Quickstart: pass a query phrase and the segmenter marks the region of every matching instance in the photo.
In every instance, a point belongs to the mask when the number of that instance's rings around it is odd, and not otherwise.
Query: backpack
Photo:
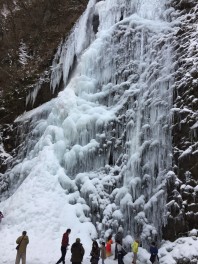
[[[127,254],[126,250],[122,247],[121,253],[123,257]]]

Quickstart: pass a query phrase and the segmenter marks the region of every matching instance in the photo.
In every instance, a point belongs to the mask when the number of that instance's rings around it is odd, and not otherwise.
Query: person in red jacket
[[[108,239],[107,237],[106,248],[106,256],[109,257],[112,255],[111,246],[113,243],[112,239],[112,235],[109,235]]]
[[[69,234],[71,233],[71,229],[67,229],[67,230],[63,235],[62,239],[61,252],[62,253],[61,257],[56,264],[58,264],[62,262],[64,264],[65,264],[65,259],[67,248],[69,244]]]

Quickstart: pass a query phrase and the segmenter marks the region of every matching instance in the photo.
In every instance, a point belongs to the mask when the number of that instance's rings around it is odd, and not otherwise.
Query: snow
[[[182,152],[182,153],[179,157],[179,159],[183,158],[183,157],[192,153],[192,146],[189,146],[191,147],[187,147],[189,148]]]
[[[4,149],[2,145],[0,145],[0,156],[3,158],[11,158],[11,154],[10,156]]]
[[[28,63],[28,59],[31,59],[31,56],[28,55],[28,48],[26,44],[26,42],[25,44],[22,40],[20,43],[19,50],[19,63],[23,66],[24,66]]]
[[[14,262],[16,252],[15,247],[16,247],[15,240],[20,235],[22,230],[28,230],[28,234],[30,242],[27,248],[27,263],[32,264],[54,263],[60,258],[60,245],[63,233],[67,228],[71,228],[70,241],[70,245],[74,243],[76,238],[79,237],[85,249],[85,256],[83,262],[85,264],[90,263],[90,252],[93,239],[97,237],[96,230],[90,222],[86,221],[84,214],[80,205],[83,201],[77,200],[79,196],[77,191],[75,194],[77,199],[75,205],[69,205],[65,200],[65,195],[63,190],[58,184],[50,185],[55,182],[47,175],[43,175],[43,179],[39,179],[39,182],[32,177],[29,181],[23,183],[16,192],[14,197],[9,198],[8,206],[4,208],[4,218],[0,226],[0,230],[3,238],[4,238],[1,247],[6,244],[2,253],[1,264],[9,264]],[[198,244],[198,238],[195,236],[198,230],[191,230],[190,237],[180,238],[173,243],[163,240],[159,252],[160,264],[176,264],[176,259],[183,258],[189,258],[193,260],[193,256],[197,256]],[[124,264],[130,264],[133,256],[130,252],[130,246],[134,239],[128,234],[123,241],[123,242],[129,253],[124,257]],[[145,249],[140,247],[138,255],[138,264],[143,263],[150,264],[149,258],[150,254]],[[117,263],[112,256],[105,261],[105,263],[113,264]],[[70,259],[71,255],[69,246],[66,258],[67,263]],[[44,180],[49,183],[43,191],[42,182]],[[57,209],[56,213],[49,209],[54,208],[56,203]],[[24,213],[28,210],[28,217],[24,218]],[[27,188],[35,191],[26,193]],[[35,216],[35,209],[37,206],[37,213]],[[51,189],[58,191],[59,195]],[[21,202],[25,199],[27,203]],[[11,209],[12,215],[8,213]],[[11,228],[14,224],[15,229]],[[51,200],[47,194],[50,194]],[[42,199],[42,205],[39,203]],[[112,245],[114,250],[115,244]],[[34,224],[38,221],[38,225]],[[41,191],[39,187],[41,185]],[[15,204],[13,200],[15,198]]]
[[[23,230],[27,230],[30,240],[28,255],[28,259],[34,263],[45,263],[45,261],[52,264],[59,255],[59,249],[61,241],[61,235],[69,226],[72,230],[71,237],[71,241],[78,237],[80,237],[85,244],[89,248],[91,244],[91,238],[95,238],[97,236],[95,228],[84,214],[81,200],[78,201],[79,197],[79,193],[75,189],[74,206],[68,203],[70,196],[66,198],[65,191],[60,185],[57,179],[61,173],[59,170],[56,176],[46,172],[47,170],[42,165],[35,167],[34,173],[30,173],[17,190],[14,195],[9,198],[6,202],[1,203],[1,209],[3,212],[5,217],[0,227],[1,231],[1,235],[5,237],[6,245],[5,249],[2,253],[2,263],[9,263],[13,262],[15,253],[15,239],[20,235]],[[48,171],[54,170],[54,160],[53,163],[53,168],[49,158],[46,164]],[[56,254],[49,254],[49,249],[53,249]],[[42,161],[42,156],[38,158]]]
[[[132,242],[137,235],[142,241],[142,247],[139,251],[138,264],[149,263],[148,245],[156,236],[160,247],[160,264],[176,264],[176,258],[197,256],[197,237],[181,238],[174,242],[162,241],[162,228],[166,221],[166,179],[175,174],[171,171],[172,165],[171,111],[177,111],[172,104],[172,90],[174,65],[171,42],[176,32],[177,22],[170,23],[168,17],[171,12],[164,12],[166,0],[143,0],[139,1],[117,0],[96,1],[90,0],[86,11],[77,23],[67,41],[60,45],[52,66],[51,87],[53,91],[63,78],[65,89],[53,100],[17,118],[16,122],[29,123],[29,131],[24,139],[20,154],[15,166],[6,173],[9,178],[11,188],[1,196],[0,210],[4,213],[5,217],[0,225],[1,237],[5,238],[0,241],[2,264],[13,263],[16,253],[15,239],[26,229],[30,239],[27,256],[29,264],[55,263],[60,256],[60,247],[62,235],[67,228],[71,228],[70,245],[79,237],[85,247],[86,254],[84,263],[88,263],[92,239],[105,240],[107,234],[115,234],[119,226],[123,227],[126,245]],[[94,14],[98,14],[100,23],[97,34],[93,32],[91,24]],[[125,264],[131,263],[132,253],[130,253],[124,258]],[[34,101],[37,94],[37,88],[28,99]],[[115,263],[112,258],[105,262]],[[71,259],[68,251],[67,260]],[[189,250],[183,250],[186,246]]]
[[[191,128],[191,129],[195,129],[198,128],[198,120]]]

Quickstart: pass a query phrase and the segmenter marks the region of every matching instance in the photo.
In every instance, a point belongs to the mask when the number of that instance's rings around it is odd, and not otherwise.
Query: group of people
[[[152,242],[150,248],[150,260],[152,264],[157,263],[159,262],[158,253],[158,249],[155,242]],[[133,243],[132,245],[133,259],[132,263],[135,264],[136,264],[138,249],[140,241],[137,238]]]
[[[91,256],[90,260],[91,264],[98,264],[100,258],[101,258],[102,264],[105,264],[105,259],[113,255],[111,245],[113,244],[112,235],[110,235],[107,239],[106,243],[102,242],[100,248],[97,241],[95,240],[93,241],[90,256]],[[124,264],[123,259],[123,258],[127,253],[125,249],[122,244],[123,240],[123,233],[121,228],[119,228],[117,233],[115,236],[115,255],[114,260],[118,260],[118,264]],[[75,243],[72,245],[71,250],[71,260],[72,264],[81,264],[85,252],[79,238],[77,238]],[[61,257],[56,264],[58,264],[62,262],[64,264],[65,262],[65,257],[68,245],[69,245],[69,235],[71,231],[71,229],[67,229],[66,233],[63,234],[61,249],[62,254]],[[151,253],[150,260],[152,264],[159,262],[158,261],[158,249],[154,241],[151,243],[150,252]],[[133,257],[132,264],[136,264],[139,245],[140,241],[137,239],[132,243],[131,248],[133,253]]]
[[[123,235],[122,228],[120,228],[119,227],[118,232],[115,236],[115,240],[116,244],[115,249],[115,258],[113,259],[118,259],[118,264],[124,264],[123,259],[127,252],[126,251],[123,247],[122,245],[123,239]],[[151,264],[158,263],[159,260],[158,255],[158,249],[155,242],[152,242],[150,248],[150,252],[151,256],[150,257]],[[132,264],[136,264],[138,251],[140,240],[139,239],[135,239],[135,240],[131,245],[131,250],[133,253],[133,257]]]
[[[127,253],[127,252],[123,246],[123,233],[122,228],[119,228],[117,233],[115,236],[115,256],[114,260],[118,259],[118,264],[124,264],[123,259],[123,258]],[[152,242],[150,248],[150,254],[151,252],[150,260],[152,264],[157,263],[158,263],[159,260],[158,255],[158,249],[155,242]],[[132,264],[136,264],[138,251],[140,241],[138,240],[140,239],[135,239],[131,246],[131,249],[133,253],[133,257]],[[111,248],[112,243],[113,245],[112,235],[110,235],[107,240],[106,245],[106,256],[108,257],[112,255]],[[104,262],[101,263],[104,264]]]
[[[98,245],[97,241],[93,241],[90,255],[91,257],[90,262],[93,264],[97,264],[101,256],[102,262],[102,264],[104,264],[104,260],[106,257],[106,253],[105,244],[106,243],[102,242],[101,247],[101,249]],[[80,238],[76,238],[76,242],[72,244],[71,249],[71,260],[72,264],[81,264],[85,251],[83,246],[80,242]],[[69,236],[71,232],[71,229],[67,229],[65,233],[63,234],[61,246],[61,255],[60,259],[55,263],[58,264],[62,262],[64,264],[65,264],[65,258],[67,250],[67,248],[69,244]]]
[[[20,262],[20,260],[22,260],[22,264],[26,264],[26,249],[29,242],[29,239],[26,231],[22,231],[22,236],[18,237],[16,241],[17,245],[16,250],[17,248],[17,252],[15,264],[19,264]],[[80,238],[76,238],[76,239],[75,243],[72,244],[71,251],[71,262],[74,264],[81,264],[82,260],[83,260],[84,252],[85,252],[83,246],[80,242]],[[65,233],[63,234],[61,246],[61,255],[60,259],[56,262],[56,264],[61,263],[61,262],[65,264],[65,258],[67,250],[67,248],[69,244],[69,234],[71,233],[71,229],[67,229]]]
[[[113,244],[112,235],[110,235],[107,239],[106,243],[103,241],[100,247],[95,239],[92,244],[92,248],[90,254],[91,258],[90,259],[91,264],[98,264],[100,257],[103,264],[105,264],[105,259],[113,255],[111,245]],[[29,239],[26,231],[22,231],[22,236],[18,237],[16,241],[17,245],[17,252],[15,264],[19,264],[22,259],[22,264],[26,264],[26,248],[29,242]],[[76,238],[76,242],[72,244],[71,249],[71,260],[72,264],[82,264],[83,258],[85,251],[83,246],[80,240],[80,238]],[[122,244],[123,236],[121,230],[118,230],[118,232],[115,236],[115,255],[114,260],[118,260],[118,264],[124,264],[123,258],[127,253]],[[71,232],[71,229],[67,229],[65,233],[64,233],[62,237],[61,250],[61,258],[55,263],[57,264],[61,263],[65,264],[65,258],[69,244],[69,236]],[[150,260],[152,264],[159,262],[158,261],[158,249],[154,241],[151,243],[150,252],[151,253]],[[133,256],[132,264],[136,264],[137,259],[137,255],[140,241],[137,238],[131,245]]]

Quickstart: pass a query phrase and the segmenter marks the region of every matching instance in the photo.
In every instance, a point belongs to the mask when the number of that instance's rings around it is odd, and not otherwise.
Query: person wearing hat
[[[83,246],[80,242],[80,238],[76,238],[76,242],[72,244],[71,251],[71,262],[74,264],[81,264],[85,252]]]

